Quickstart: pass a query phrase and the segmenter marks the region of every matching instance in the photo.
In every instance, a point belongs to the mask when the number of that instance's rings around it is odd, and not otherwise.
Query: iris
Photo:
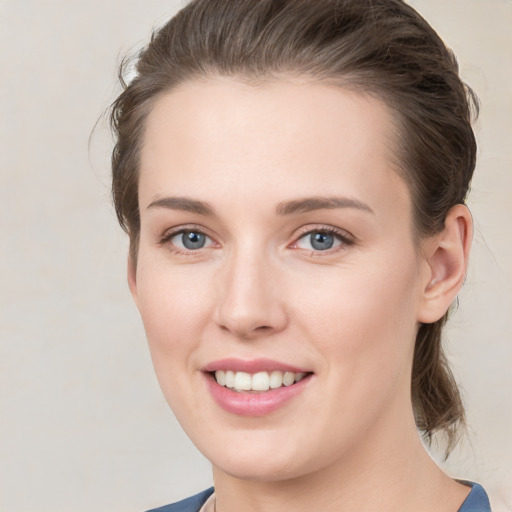
[[[203,248],[206,242],[206,236],[202,233],[191,231],[187,231],[182,233],[181,237],[183,246],[187,249],[192,250]]]
[[[333,247],[334,243],[334,236],[330,234],[326,233],[317,232],[310,235],[310,242],[312,247],[316,250],[327,250]]]

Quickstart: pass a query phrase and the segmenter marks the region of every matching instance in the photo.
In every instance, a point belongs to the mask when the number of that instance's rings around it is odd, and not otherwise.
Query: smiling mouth
[[[283,387],[289,387],[299,382],[312,373],[310,372],[302,372],[280,371],[278,370],[270,372],[263,371],[252,374],[247,372],[226,370],[218,370],[210,373],[219,385],[240,393],[260,393]]]

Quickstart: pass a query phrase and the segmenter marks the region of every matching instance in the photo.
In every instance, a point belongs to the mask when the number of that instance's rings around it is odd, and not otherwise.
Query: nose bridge
[[[266,251],[260,247],[256,248],[249,243],[235,247],[225,262],[225,267],[220,274],[220,298],[218,306],[218,322],[221,327],[242,338],[250,338],[265,333],[275,332],[282,329],[286,322],[286,317],[276,280],[277,269]]]

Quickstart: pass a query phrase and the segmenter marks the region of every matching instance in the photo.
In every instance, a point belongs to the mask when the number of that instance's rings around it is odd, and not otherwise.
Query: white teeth
[[[238,372],[217,370],[215,373],[215,378],[218,384],[238,391],[266,391],[270,389],[276,389],[285,386],[289,386],[303,379],[308,374],[301,372],[296,373],[292,372],[272,371],[271,373],[267,372],[259,372],[252,375],[246,372]]]
[[[221,370],[215,372],[215,376],[217,383],[223,386],[226,384],[226,372],[225,372]]]
[[[279,371],[273,371],[270,375],[270,388],[275,389],[281,387],[283,384],[283,372]]]
[[[268,372],[260,372],[252,375],[252,389],[258,391],[267,391],[270,386],[270,378]]]
[[[234,388],[235,384],[235,373],[232,371],[226,371],[225,376],[225,386],[230,388]]]
[[[284,376],[283,377],[283,383],[285,386],[289,386],[293,384],[295,381],[295,373],[291,372],[285,372]]]
[[[252,385],[252,381],[251,376],[249,373],[243,372],[236,372],[235,375],[235,384],[234,386],[235,390],[240,391],[247,391],[251,389]]]

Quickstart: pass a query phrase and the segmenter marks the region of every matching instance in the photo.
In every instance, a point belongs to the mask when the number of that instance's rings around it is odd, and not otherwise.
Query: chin
[[[213,467],[237,479],[256,482],[277,482],[294,479],[307,473],[307,470],[302,471],[289,461],[285,463],[259,459],[248,459],[244,458],[244,460],[230,461],[221,460],[219,465],[213,462]]]
[[[289,439],[287,443],[278,438],[265,440],[260,436],[255,435],[253,439],[238,443],[224,440],[215,445],[223,448],[219,449],[213,448],[210,443],[202,452],[210,461],[215,469],[237,479],[259,482],[276,482],[294,479],[309,473],[320,461],[308,460],[305,456],[306,450],[300,450],[301,442]],[[250,436],[254,433],[248,432],[246,436]]]

